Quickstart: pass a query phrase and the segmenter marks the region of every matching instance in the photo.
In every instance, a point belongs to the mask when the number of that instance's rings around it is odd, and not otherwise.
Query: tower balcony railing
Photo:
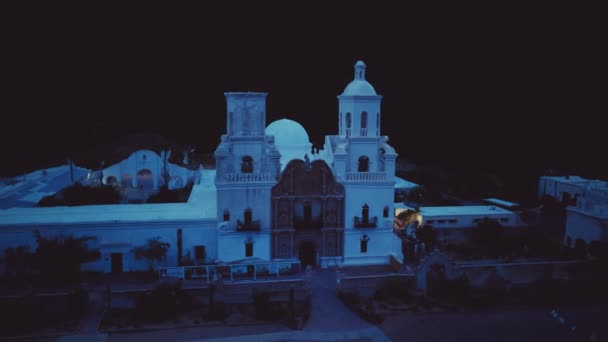
[[[360,131],[360,136],[364,137],[367,136],[368,131],[367,128],[361,128]]]
[[[236,230],[240,232],[243,231],[260,231],[261,229],[261,225],[260,220],[255,220],[249,223],[245,223],[239,220],[237,220],[237,228]]]
[[[297,229],[313,229],[320,228],[324,225],[321,219],[306,218],[297,216],[296,216],[294,217],[293,218],[293,227]]]
[[[248,183],[263,182],[267,182],[271,181],[271,177],[269,173],[227,173],[223,179],[224,182],[229,183],[237,183],[244,182]]]
[[[379,181],[384,181],[387,179],[386,174],[385,172],[347,172],[345,177],[346,181],[362,182]]]
[[[350,137],[351,135],[351,130],[352,129],[349,128],[345,129],[345,133],[346,137]]]
[[[376,216],[369,218],[364,217],[362,218],[355,216],[354,219],[354,224],[355,228],[373,228],[377,227],[377,216]]]

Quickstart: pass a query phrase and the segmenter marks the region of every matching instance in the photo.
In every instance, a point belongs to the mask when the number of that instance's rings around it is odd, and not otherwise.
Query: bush
[[[182,287],[181,282],[172,283],[168,282],[163,282],[155,287],[152,291],[149,291],[139,296],[136,301],[136,316],[141,319],[146,321],[157,322],[173,319],[192,305],[193,298]]]
[[[409,286],[407,283],[397,279],[390,279],[385,281],[380,284],[375,292],[373,297],[375,300],[387,302],[408,303],[411,301],[411,296],[409,292]]]
[[[191,192],[193,185],[191,181],[188,185],[183,188],[170,190],[166,187],[162,187],[157,193],[152,195],[147,199],[146,203],[172,203],[187,202]]]
[[[77,319],[83,316],[86,310],[89,298],[89,294],[86,290],[82,288],[78,288],[78,289],[71,291],[68,296],[67,301],[67,314],[69,318],[73,319]]]
[[[116,204],[120,203],[121,196],[119,190],[113,186],[109,185],[91,186],[84,186],[77,182],[70,186],[53,195],[44,197],[38,202],[36,206],[41,207],[66,206],[94,205],[99,204]]]
[[[253,291],[253,302],[255,313],[255,319],[265,321],[276,320],[282,317],[284,313],[278,304],[271,301],[271,293],[266,291]]]

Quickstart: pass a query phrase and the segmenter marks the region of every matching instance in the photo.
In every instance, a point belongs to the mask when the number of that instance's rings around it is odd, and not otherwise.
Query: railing
[[[377,227],[377,216],[375,216],[371,218],[360,218],[356,216],[354,218],[354,226],[357,228],[373,228]]]
[[[364,137],[367,136],[367,128],[361,128],[360,131],[360,136]]]
[[[237,231],[260,231],[261,227],[260,220],[255,220],[249,223],[244,223],[239,220],[237,220]]]
[[[290,278],[296,277],[301,277],[302,271],[300,261],[294,262],[265,262],[246,264],[218,265],[185,266],[177,267],[165,267],[159,268],[159,279],[166,279],[201,280],[206,283],[210,283],[214,279],[222,278],[226,281],[253,281],[274,280],[281,277],[291,276]]]
[[[318,219],[316,220],[310,219],[306,219],[303,217],[297,217],[297,216],[293,218],[293,227],[297,229],[322,228],[323,224],[322,220]]]
[[[350,137],[351,135],[351,130],[352,129],[348,128],[346,130],[345,128],[346,137]]]
[[[386,180],[386,173],[384,172],[347,172],[345,177],[346,181],[366,182],[373,181],[382,181]]]
[[[227,173],[222,180],[223,182],[232,183],[245,182],[249,183],[256,182],[267,182],[271,181],[271,176],[267,173]]]

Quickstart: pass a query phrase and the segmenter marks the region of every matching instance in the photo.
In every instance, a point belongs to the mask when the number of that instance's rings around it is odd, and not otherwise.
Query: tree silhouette
[[[162,261],[166,256],[167,251],[170,247],[169,243],[160,241],[160,237],[158,236],[147,240],[145,245],[134,248],[133,252],[137,260],[145,259],[148,262],[150,271],[154,269],[154,263]]]
[[[495,220],[487,218],[485,218],[479,222],[479,224],[470,231],[473,242],[477,243],[486,256],[497,256],[500,252],[499,248],[503,245],[502,244],[504,233],[504,229],[500,223]]]
[[[80,271],[80,267],[81,263],[91,262],[99,259],[100,253],[98,250],[90,249],[88,245],[89,241],[94,241],[97,237],[86,236],[75,237],[71,235],[67,236],[60,235],[51,237],[45,237],[38,230],[34,230],[34,235],[38,246],[34,254],[34,263],[40,271],[42,275],[46,277],[54,283],[62,283],[71,281]]]

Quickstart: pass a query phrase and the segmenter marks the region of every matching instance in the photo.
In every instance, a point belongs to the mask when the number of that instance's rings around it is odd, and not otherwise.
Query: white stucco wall
[[[126,159],[118,163],[111,165],[103,170],[103,182],[108,185],[108,177],[115,177],[118,183],[125,181],[126,174],[130,176],[130,186],[134,187],[138,186],[137,173],[142,170],[151,170],[155,189],[164,184],[164,164],[161,158],[156,152],[149,150],[140,150],[133,153]],[[193,180],[194,172],[188,169],[171,163],[167,163],[168,172],[170,177],[183,185],[171,187],[177,188],[184,187],[189,181]]]
[[[346,135],[347,124],[346,123],[346,117],[347,113],[351,113],[351,132],[350,136],[360,136],[361,130],[361,113],[365,111],[367,114],[367,136],[378,136],[377,116],[380,111],[381,96],[346,96],[342,95],[338,97],[339,99],[339,119],[340,123],[339,128],[341,135]]]
[[[361,265],[390,264],[390,256],[393,252],[394,243],[393,239],[394,233],[390,230],[379,230],[376,228],[360,228],[349,230],[345,232],[344,251],[344,265]],[[361,239],[365,234],[369,239],[367,246],[367,252],[361,253]]]
[[[344,219],[346,231],[354,226],[354,216],[361,218],[363,205],[367,204],[369,208],[369,215],[370,219],[377,215],[379,228],[392,228],[393,221],[394,189],[392,183],[376,183],[360,184],[344,183],[345,187],[345,215]],[[383,218],[383,212],[384,206],[388,206],[389,210],[389,217]],[[388,221],[388,227],[385,221]]]
[[[601,241],[608,241],[608,219],[606,218],[602,219],[588,214],[580,210],[577,210],[573,208],[568,209],[566,223],[566,230],[564,239],[564,243],[567,243],[567,238],[571,237],[571,247],[573,247],[576,240],[581,239],[585,241],[588,245],[592,241],[596,240]]]
[[[222,262],[230,262],[238,260],[247,259],[246,254],[246,243],[250,241],[253,242],[253,255],[249,258],[253,258],[267,260],[271,260],[270,243],[270,234],[265,232],[233,232],[229,233],[220,233],[217,242],[218,260]]]
[[[101,255],[100,260],[82,265],[83,270],[111,272],[111,253],[123,253],[123,272],[147,269],[148,265],[146,260],[136,260],[132,252],[133,248],[144,245],[149,238],[160,237],[160,241],[170,243],[170,247],[167,253],[165,261],[156,266],[177,266],[177,230],[182,228],[182,256],[189,251],[194,258],[194,245],[206,245],[207,262],[217,259],[217,233],[215,220],[206,220],[204,221],[142,222],[126,223],[101,223],[51,224],[47,225],[31,224],[9,227],[0,227],[0,248],[3,252],[6,248],[24,245],[30,246],[30,251],[34,252],[37,246],[33,233],[37,228],[43,236],[49,237],[62,235],[85,236],[94,236],[98,240],[90,242],[90,247],[100,251]]]
[[[217,197],[217,201],[218,221],[223,221],[223,214],[225,209],[229,209],[230,215],[229,227],[234,230],[237,224],[237,220],[244,221],[244,210],[251,207],[252,213],[252,221],[260,220],[261,228],[264,231],[269,231],[271,223],[270,202],[271,204],[271,191],[268,185],[260,187],[249,184],[249,186],[224,188],[218,186]]]

